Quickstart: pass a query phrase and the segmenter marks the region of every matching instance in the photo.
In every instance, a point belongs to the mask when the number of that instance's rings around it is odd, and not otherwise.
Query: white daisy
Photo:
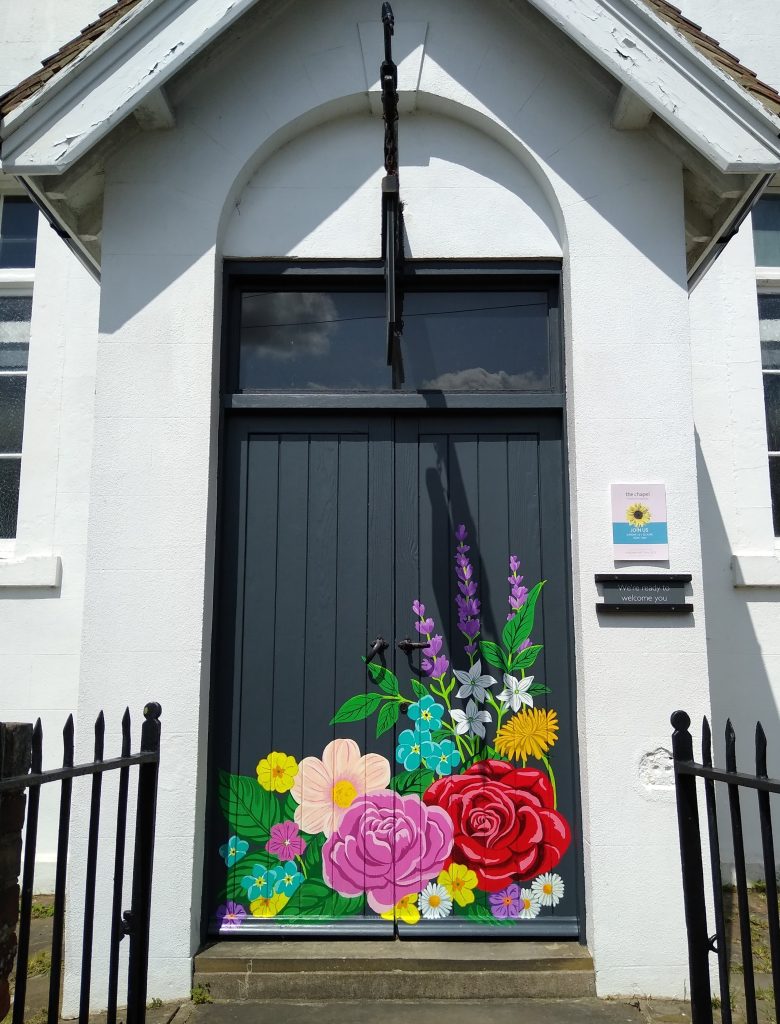
[[[524,678],[518,678],[505,672],[503,676],[504,689],[498,696],[499,701],[509,704],[513,712],[519,712],[521,704],[526,704],[533,709],[533,698],[528,692],[534,678],[532,675]]]
[[[435,882],[430,882],[423,890],[419,898],[419,906],[424,919],[441,919],[449,916],[452,910],[452,899],[445,887]]]
[[[520,908],[519,919],[532,919],[538,916],[541,908],[541,903],[531,889],[522,889],[520,895]]]
[[[456,696],[461,699],[473,697],[479,704],[484,703],[489,688],[496,685],[497,681],[490,675],[482,674],[481,660],[477,660],[467,671],[453,669],[454,675],[461,684]]]
[[[468,700],[465,711],[459,709],[451,710],[450,714],[455,724],[456,733],[460,735],[472,734],[485,738],[485,723],[492,722],[492,717],[488,711],[479,709],[474,700]]]
[[[565,888],[563,880],[558,874],[552,873],[547,873],[541,875],[532,882],[531,890],[538,900],[541,906],[556,906],[564,896]]]

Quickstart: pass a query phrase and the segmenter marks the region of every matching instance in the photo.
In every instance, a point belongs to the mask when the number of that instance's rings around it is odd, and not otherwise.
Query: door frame
[[[560,260],[406,261],[404,281],[457,282],[474,291],[514,279],[548,290],[548,328],[551,346],[551,375],[556,390],[532,392],[449,392],[273,391],[237,392],[241,292],[273,283],[276,289],[301,290],[302,279],[322,284],[349,280],[350,290],[373,289],[382,274],[382,261],[316,260],[225,260],[223,264],[219,372],[220,379],[217,448],[217,502],[215,522],[214,574],[212,582],[212,629],[210,658],[206,793],[201,824],[204,836],[204,855],[201,882],[200,942],[209,942],[208,867],[210,852],[205,846],[217,799],[216,764],[217,679],[220,632],[225,621],[220,582],[225,571],[225,526],[227,422],[232,415],[273,413],[334,413],[364,410],[387,412],[439,410],[518,414],[535,410],[557,411],[560,417],[563,460],[563,519],[570,526],[563,539],[563,557],[570,570],[564,579],[568,658],[571,669],[571,708],[576,723],[578,700],[577,664],[574,631],[569,456],[565,383],[566,377],[562,306],[562,264]],[[586,944],[586,916],[579,732],[575,725],[572,740],[575,781],[572,849],[579,877],[578,896],[579,943]],[[497,929],[491,939],[524,940],[511,930]],[[321,926],[323,936],[349,938],[340,927]],[[293,928],[283,938],[316,938],[311,930],[299,937]],[[417,933],[416,938],[441,939],[432,928],[427,934]],[[370,931],[361,936],[370,940]]]

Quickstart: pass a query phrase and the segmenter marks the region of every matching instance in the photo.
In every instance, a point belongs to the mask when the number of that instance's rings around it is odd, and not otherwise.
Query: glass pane
[[[532,391],[551,389],[551,379],[548,328],[548,302],[546,293],[522,291],[482,292],[459,291],[406,293],[404,300],[403,317],[404,322],[403,347],[406,388],[426,390],[493,391],[513,390]]]
[[[21,453],[22,444],[26,379],[25,375],[17,376],[0,376],[0,453]]]
[[[780,452],[780,374],[764,374],[764,388],[767,426],[768,444],[770,451]]]
[[[7,196],[2,199],[2,212],[0,216],[0,267],[33,267],[35,262],[38,210],[34,203],[25,197]]]
[[[9,297],[0,295],[0,370],[23,370],[27,368],[32,297]]]
[[[242,300],[239,369],[239,389],[306,390],[360,389],[367,390],[382,390],[390,387],[390,372],[386,364],[385,296],[380,292],[277,292],[244,294]]]
[[[762,355],[762,364],[765,369],[780,369],[780,293],[759,293],[758,300],[760,323],[760,332]]]
[[[17,520],[21,459],[0,459],[0,539],[15,538]]]
[[[775,536],[780,537],[780,456],[772,457],[770,456],[769,460],[770,480],[771,495],[773,514],[774,532]]]
[[[758,266],[780,266],[780,195],[770,195],[761,199],[752,212],[755,260]]]

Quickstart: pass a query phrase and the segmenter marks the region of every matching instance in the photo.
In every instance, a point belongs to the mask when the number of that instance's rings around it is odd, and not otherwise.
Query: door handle
[[[396,643],[397,648],[408,654],[416,650],[421,650],[429,646],[428,641],[415,642],[411,640],[408,637]]]
[[[389,647],[389,643],[379,634],[369,649],[367,654],[366,661],[369,661]]]

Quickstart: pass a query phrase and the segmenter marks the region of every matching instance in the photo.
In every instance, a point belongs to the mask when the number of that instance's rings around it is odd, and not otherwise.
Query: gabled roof
[[[101,12],[96,20],[82,29],[79,35],[65,43],[52,55],[41,61],[41,69],[34,72],[23,80],[13,89],[0,96],[0,117],[4,117],[26,100],[34,95],[44,86],[46,82],[65,68],[122,18],[138,5],[141,0],[118,0],[112,6]]]
[[[667,0],[506,0],[510,4],[531,6],[607,72],[616,90],[612,126],[617,130],[646,130],[678,157],[684,169],[686,252],[690,282],[695,282],[733,234],[773,175],[780,172],[780,93],[766,84]],[[42,68],[0,99],[0,158],[4,172],[17,175],[61,233],[94,271],[99,267],[102,220],[102,161],[113,143],[120,144],[132,117],[140,128],[171,128],[176,120],[165,91],[167,84],[250,10],[273,19],[292,0],[118,0],[78,36],[45,62]]]
[[[684,16],[681,10],[664,0],[641,0],[645,5],[682,35],[700,52],[738,84],[752,94],[774,114],[780,114],[780,92],[758,79],[756,73],[740,62],[739,58],[722,47],[718,41],[704,32],[701,26]],[[85,27],[77,37],[68,41],[54,54],[43,60],[41,69],[28,76],[13,89],[0,96],[0,118],[4,117],[38,92],[46,82],[69,65],[116,23],[135,8],[142,0],[118,0],[112,6],[101,12],[96,20]]]
[[[738,58],[723,48],[718,41],[704,32],[701,26],[684,16],[681,10],[664,0],[643,0],[651,9],[683,36],[698,50],[741,86],[751,93],[773,113],[780,114],[780,92],[758,79],[756,73],[742,64]]]

